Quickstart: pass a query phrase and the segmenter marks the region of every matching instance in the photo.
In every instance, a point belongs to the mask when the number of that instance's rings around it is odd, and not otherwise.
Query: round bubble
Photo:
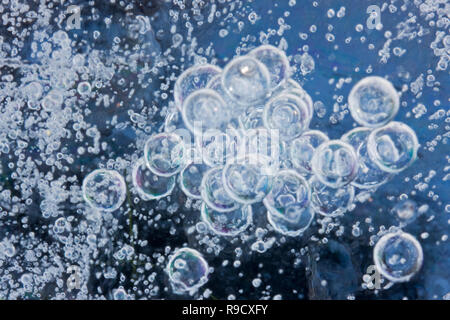
[[[222,177],[223,167],[214,167],[207,171],[203,176],[201,187],[201,196],[204,202],[211,208],[217,211],[222,212],[228,212],[236,210],[239,206],[239,204],[235,202],[225,190]]]
[[[132,172],[132,178],[133,184],[141,198],[146,201],[150,200],[159,199],[170,195],[175,185],[176,181],[175,176],[165,177],[156,175],[147,167],[144,159],[142,158],[136,162]]]
[[[265,65],[270,75],[270,85],[272,90],[280,86],[289,78],[290,74],[290,70],[289,61],[285,53],[281,50],[273,46],[269,45],[262,45],[252,50],[248,55],[255,58]]]
[[[309,206],[294,215],[287,217],[276,214],[268,210],[267,213],[267,218],[269,222],[276,231],[284,235],[294,237],[300,236],[306,229],[310,226],[315,214],[314,210]]]
[[[207,262],[199,252],[190,248],[182,248],[175,252],[170,259],[167,266],[167,270],[170,282],[175,293],[180,294],[188,292],[195,292],[208,281],[209,271],[209,267]]]
[[[294,95],[298,97],[304,102],[307,107],[308,111],[308,116],[311,120],[313,118],[314,112],[313,101],[310,95],[303,89],[301,85],[291,78],[280,87],[273,93],[273,97],[282,94],[290,94]]]
[[[311,130],[305,132],[299,137],[292,141],[290,149],[290,159],[293,165],[296,170],[303,174],[312,174],[312,166],[311,161],[315,151],[321,144],[330,140],[323,132],[316,130]]]
[[[126,185],[124,179],[116,170],[97,169],[85,177],[83,181],[82,189],[83,199],[92,207],[107,212],[111,212],[117,210],[123,203],[126,197]]]
[[[146,143],[144,149],[144,155],[147,166],[153,173],[160,176],[167,177],[174,175],[181,171],[185,163],[186,153],[185,145],[181,137],[174,133],[161,133],[151,136]]]
[[[379,239],[374,248],[373,257],[374,255],[374,262],[377,269],[384,277],[393,282],[408,282],[420,269],[423,262],[423,252],[420,244],[415,237],[407,233],[398,231],[389,233]]]
[[[351,145],[357,153],[359,162],[359,169],[356,177],[351,183],[356,187],[362,189],[370,189],[375,188],[387,182],[392,176],[391,174],[379,169],[377,165],[369,158],[367,147],[367,140],[372,130],[369,128],[359,127],[350,131],[342,136],[341,140]]]
[[[310,197],[310,189],[306,180],[298,173],[292,170],[281,170],[274,176],[272,189],[270,193],[264,198],[263,202],[269,213],[268,215],[269,221],[278,226],[282,233],[293,235],[298,234],[309,226],[312,215],[309,209]]]
[[[271,163],[271,159],[265,156],[256,154],[251,154],[233,159],[226,164],[223,173],[224,188],[231,198],[240,203],[247,204],[259,202],[271,191],[273,178],[277,168]]]
[[[309,181],[311,192],[311,205],[315,212],[324,216],[335,217],[345,213],[353,202],[355,194],[355,188],[351,185],[347,185],[337,189],[328,186],[319,181],[316,176],[312,176]]]
[[[248,56],[236,58],[227,64],[222,74],[222,86],[228,94],[231,97],[238,103],[242,105],[250,105],[258,103],[267,98],[270,92],[270,77],[267,68],[257,60]]]
[[[181,111],[184,102],[187,97],[192,93],[197,90],[202,88],[206,88],[209,81],[215,76],[221,73],[221,68],[210,64],[203,64],[201,65],[193,66],[184,71],[177,79],[174,88],[174,98],[176,107]]]
[[[381,170],[392,173],[397,173],[408,167],[416,159],[419,146],[417,137],[414,131],[407,125],[399,122],[392,122],[381,128],[376,129],[369,134],[367,145],[368,153],[370,158]]]
[[[201,209],[201,217],[202,221],[206,223],[211,230],[216,234],[223,236],[235,236],[244,231],[251,224],[252,220],[252,208],[249,204],[238,208],[235,210],[227,212],[220,212],[208,207],[204,202]]]
[[[267,129],[278,130],[280,139],[288,141],[293,139],[301,135],[303,131],[307,130],[310,120],[307,107],[303,101],[295,95],[289,94],[281,94],[274,97],[269,100],[264,107],[263,118],[264,125]]]
[[[397,113],[399,108],[399,95],[393,86],[389,81],[377,76],[370,76],[359,81],[352,89],[348,97],[349,108],[352,116],[356,122],[363,126],[370,127],[380,127],[392,120]]]
[[[404,226],[412,222],[417,218],[419,214],[416,203],[411,200],[407,199],[402,201],[401,201],[394,206],[391,211],[391,212],[400,223],[403,227]]]
[[[183,192],[188,196],[195,199],[201,199],[201,184],[204,174],[209,168],[204,164],[191,162],[181,171],[179,178],[180,187]]]
[[[307,108],[308,114],[308,119],[311,120],[314,114],[314,112],[313,101],[311,97],[305,90],[301,89],[289,89],[291,90],[287,90],[283,91],[283,94],[290,94],[294,95],[298,97],[303,101]]]
[[[303,177],[294,170],[280,170],[274,177],[271,191],[264,199],[264,204],[266,208],[274,214],[280,215],[288,219],[296,216],[309,205],[310,199],[310,189],[308,184],[304,177]]]
[[[321,182],[331,187],[338,188],[350,183],[356,176],[359,167],[357,154],[356,153],[352,146],[344,142],[337,140],[331,140],[321,144],[315,151],[311,161],[312,165],[312,170]]]
[[[209,89],[200,89],[191,94],[185,101],[182,112],[183,121],[188,129],[196,135],[202,135],[205,131],[213,129],[224,130],[226,124],[230,119],[230,110],[229,108],[219,94],[213,90]]]

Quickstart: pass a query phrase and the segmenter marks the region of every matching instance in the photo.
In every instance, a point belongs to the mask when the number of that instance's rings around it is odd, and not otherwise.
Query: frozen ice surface
[[[169,299],[182,297],[200,299],[444,299],[450,297],[450,247],[448,238],[450,217],[450,155],[448,143],[450,127],[448,65],[450,61],[449,4],[447,0],[373,1],[382,10],[379,24],[369,24],[366,1],[271,1],[267,0],[153,1],[52,1],[5,0],[0,2],[0,285],[0,299]],[[197,187],[208,168],[192,166],[184,170],[186,152],[198,143],[184,139],[193,128],[184,127],[182,108],[192,90],[215,90],[220,96],[213,110],[206,104],[191,106],[185,116],[209,120],[208,126],[225,131],[223,119],[238,133],[264,127],[264,100],[273,88],[301,99],[300,108],[289,108],[270,119],[291,136],[280,144],[281,167],[303,174],[311,188],[311,207],[326,199],[329,205],[321,206],[331,214],[300,215],[307,227],[298,234],[282,233],[293,226],[283,220],[271,221],[262,202],[227,212],[207,211]],[[306,130],[321,130],[332,142],[360,125],[376,126],[370,150],[354,150],[375,160],[379,168],[395,173],[380,184],[377,175],[358,176],[339,189],[324,185],[311,174],[311,159],[317,144],[301,138]],[[378,91],[362,105],[349,106],[349,93],[360,80],[374,76],[387,80],[398,94],[399,102],[378,98]],[[183,144],[167,141],[159,145],[164,154],[144,153],[146,142],[157,135],[181,137]],[[270,192],[270,180],[265,184],[235,184],[236,190],[258,198]],[[367,283],[372,264],[382,270],[379,290]],[[97,170],[108,173],[83,190],[83,181]],[[277,48],[267,55],[252,51],[263,45]],[[279,126],[293,118],[305,121],[299,126]],[[407,129],[399,132],[396,123],[405,123],[417,137],[417,142]],[[410,235],[391,246],[390,235]],[[330,168],[344,174],[345,166],[340,162]],[[81,5],[79,16],[67,10],[72,6]],[[364,110],[357,122],[352,116],[359,107]],[[225,69],[233,61],[244,62],[234,69]],[[185,81],[177,80],[190,68]],[[291,155],[303,154],[291,164]],[[287,148],[295,140],[296,151]],[[210,148],[214,156],[220,149]]]

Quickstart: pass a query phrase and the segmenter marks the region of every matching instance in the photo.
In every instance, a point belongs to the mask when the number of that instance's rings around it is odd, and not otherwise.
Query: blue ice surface
[[[310,252],[299,265],[294,264],[291,250],[303,247],[318,228],[313,226],[303,239],[288,239],[262,254],[242,255],[240,269],[221,267],[223,259],[233,261],[235,257],[234,246],[227,244],[219,256],[207,255],[207,261],[216,268],[206,286],[213,292],[212,298],[225,299],[232,294],[239,299],[257,299],[268,284],[273,294],[281,294],[284,299],[346,299],[350,296],[360,299],[428,299],[441,298],[450,291],[450,243],[440,238],[449,232],[448,215],[443,207],[450,202],[448,181],[443,181],[450,151],[447,144],[439,144],[432,153],[421,148],[415,163],[373,194],[370,201],[360,204],[340,221],[347,230],[343,237],[330,237],[327,245],[317,246],[309,242]],[[420,16],[416,7],[411,3],[405,11],[398,10],[395,15],[383,10],[381,17],[383,27],[382,31],[366,29],[361,33],[354,31],[357,24],[365,25],[368,15],[366,11],[368,4],[383,5],[383,1],[318,1],[320,6],[314,7],[311,1],[296,0],[296,6],[290,7],[287,1],[274,2],[267,0],[247,1],[239,10],[248,13],[255,11],[261,18],[254,24],[247,22],[240,33],[236,24],[220,25],[214,21],[195,28],[194,33],[199,47],[205,48],[212,44],[218,64],[223,67],[236,53],[236,48],[242,45],[242,38],[249,34],[259,39],[261,31],[267,32],[268,28],[279,29],[278,20],[281,16],[291,27],[282,34],[269,37],[269,44],[278,45],[283,38],[288,44],[286,51],[288,57],[300,53],[306,44],[315,63],[314,71],[304,76],[298,70],[294,76],[316,101],[321,100],[328,110],[324,118],[314,117],[310,128],[324,131],[332,138],[337,138],[354,127],[354,121],[348,114],[335,125],[328,118],[333,112],[334,94],[343,95],[345,100],[353,84],[367,75],[365,71],[370,65],[372,74],[388,78],[398,90],[422,74],[426,77],[428,69],[435,70],[438,59],[429,46],[435,38],[434,30],[412,40],[400,40],[395,44],[407,50],[401,57],[391,56],[386,63],[380,63],[379,52],[386,40],[384,32],[390,29],[396,35],[398,24],[406,20],[410,11]],[[389,212],[404,192],[419,205],[429,205],[428,211],[404,229],[419,239],[424,250],[424,266],[410,282],[396,285],[375,295],[371,290],[361,290],[362,276],[372,261],[372,248],[369,244],[370,233],[365,225],[362,236],[353,237],[350,231],[355,220],[362,221],[369,217],[376,228],[383,226],[387,228],[398,223]],[[131,124],[117,128],[107,128],[104,121],[116,115],[119,122],[128,120],[128,109],[139,111],[136,101],[140,97],[147,103],[162,107],[165,103],[154,99],[151,94],[164,81],[156,79],[146,90],[139,88],[133,101],[116,86],[113,91],[124,101],[129,103],[126,108],[112,110],[98,107],[91,101],[89,107],[92,112],[84,120],[96,124],[104,141],[108,144],[107,150],[77,158],[68,175],[76,175],[82,181],[81,167],[86,166],[92,171],[105,161],[100,157],[126,157],[135,151],[134,143],[141,132]],[[410,91],[405,92],[400,99],[408,105],[401,108],[394,120],[406,123],[414,129],[422,145],[446,131],[442,123],[436,131],[427,129],[432,122],[427,118],[441,107],[448,111],[449,71],[432,72],[440,83],[440,91],[435,91],[424,85],[422,97],[418,98]],[[149,241],[150,246],[135,249],[147,255],[164,253],[165,246],[179,247],[186,243],[193,247],[200,247],[194,238],[185,231],[198,220],[198,212],[183,207],[185,197],[180,191],[172,196],[172,201],[179,201],[181,209],[190,218],[175,225],[179,231],[173,235],[169,232],[171,225],[165,202],[150,202],[143,208],[163,215],[157,231],[144,224],[138,225],[139,236]],[[85,52],[94,48],[100,51],[111,47],[113,37],[126,35],[117,21],[125,17],[125,9],[100,1],[96,6],[101,22],[85,21],[88,35],[80,31],[70,31],[68,36],[88,41],[78,49]],[[163,1],[156,1],[151,5],[132,9],[153,17],[152,27],[156,35],[139,40],[153,43],[151,51],[162,53],[171,46],[169,11],[171,5]],[[433,201],[426,191],[410,195],[417,181],[408,178],[420,172],[426,176],[432,168],[438,173],[431,184],[434,195],[439,195],[439,201]],[[120,285],[128,289],[132,287],[129,281],[122,282],[117,278],[107,279],[91,276],[87,289],[94,295],[100,287],[105,294]],[[106,253],[101,252],[91,270],[92,274],[105,271],[104,262],[108,268],[112,258]],[[419,101],[428,108],[427,114],[419,118],[407,115]],[[352,77],[352,84],[345,84],[337,93],[328,80]],[[338,9],[342,6],[346,7],[345,17],[341,19],[327,17],[328,8]],[[32,226],[39,226],[39,206],[28,208]],[[135,271],[130,265],[124,264],[116,268],[129,279],[133,277]],[[264,285],[258,289],[252,288],[251,281],[260,272]],[[64,141],[69,152],[75,153],[80,144],[75,141]],[[336,41],[329,42],[324,38],[331,23]],[[162,124],[163,119],[157,115],[151,120],[155,132]],[[171,63],[185,67],[192,65],[192,61],[181,63],[179,52],[173,52],[178,59]],[[36,59],[28,55],[29,42],[20,55],[31,63]],[[93,41],[90,35],[93,30],[101,30],[103,35],[99,41]],[[156,280],[161,286],[168,285],[165,275],[160,271]],[[108,16],[113,16],[111,27],[106,29],[101,21]],[[126,72],[116,78],[125,77],[128,85],[136,74]],[[161,291],[157,298],[178,298],[170,292]],[[49,242],[47,233],[37,231],[37,237]],[[219,37],[219,31],[225,27],[229,32],[225,38]],[[0,231],[2,235],[8,231],[20,235],[22,230],[9,229]],[[263,211],[261,207],[255,224],[262,223]],[[212,4],[206,4],[201,12],[209,13]],[[308,38],[302,41],[299,32],[308,33]],[[66,211],[76,211],[76,206],[67,205]],[[309,33],[312,24],[317,25],[317,32]],[[398,76],[406,72],[410,73],[407,79]],[[430,234],[425,240],[420,237],[423,232]],[[343,43],[347,37],[352,37],[350,44]],[[126,216],[120,222],[127,227]],[[440,106],[433,105],[436,100],[442,101]],[[243,272],[245,281],[236,274]],[[363,43],[359,40],[362,35],[367,40]],[[371,42],[376,49],[367,49]],[[227,6],[219,1],[218,8]],[[238,294],[237,289],[243,289],[243,294]],[[53,294],[50,285],[48,296]],[[321,285],[324,279],[328,286]]]

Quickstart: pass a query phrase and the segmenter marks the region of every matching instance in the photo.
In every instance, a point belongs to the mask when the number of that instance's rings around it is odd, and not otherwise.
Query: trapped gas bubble
[[[338,188],[346,185],[353,181],[357,174],[359,165],[358,162],[358,157],[352,146],[340,140],[331,140],[323,143],[316,149],[312,158],[312,171],[322,183],[334,188]]]
[[[270,75],[270,85],[272,90],[275,89],[284,83],[290,76],[290,70],[289,61],[286,56],[285,52],[270,45],[262,45],[252,50],[248,55],[255,58],[265,65]]]
[[[143,200],[153,200],[162,198],[170,195],[176,183],[176,177],[174,176],[166,177],[157,175],[150,170],[147,166],[144,159],[140,158],[136,163],[133,168],[132,175],[132,180],[133,184],[139,195]]]
[[[270,77],[269,72],[265,66],[257,60],[248,56],[245,56],[236,58],[226,65],[222,74],[222,85],[226,92],[238,103],[242,105],[249,105],[257,103],[268,97],[270,93]]]
[[[276,167],[271,163],[271,159],[263,155],[251,154],[241,158],[231,159],[225,166],[223,170],[223,184],[226,191],[231,198],[242,204],[250,204],[260,202],[270,191],[272,187],[273,177],[276,171]]]
[[[309,112],[305,103],[297,96],[290,94],[281,94],[274,97],[267,102],[264,108],[263,115],[263,123],[266,128],[272,130],[278,130],[279,132],[280,139],[289,141],[299,136],[308,128],[310,120],[309,116]]]
[[[399,107],[399,95],[393,86],[389,81],[377,76],[370,76],[359,81],[352,89],[349,95],[348,100],[349,108],[352,116],[356,122],[363,126],[372,127],[379,127],[385,125],[394,118],[398,111]]]
[[[123,203],[126,197],[126,185],[124,179],[117,171],[104,169],[97,169],[89,174],[84,178],[82,188],[83,198],[90,206],[105,212],[111,212],[117,210]]]
[[[225,191],[222,175],[223,167],[214,167],[207,171],[203,176],[201,186],[201,196],[204,202],[211,208],[217,211],[222,212],[228,212],[236,210],[239,206],[237,202]]]
[[[405,169],[416,160],[419,146],[418,140],[416,134],[410,127],[403,123],[399,122],[392,122],[385,126],[374,130],[369,135],[367,144],[368,154],[371,160],[382,170],[391,173],[397,173]]]
[[[184,101],[182,109],[182,116],[184,123],[188,129],[196,135],[202,135],[203,132],[214,129],[222,131],[226,129],[225,124],[230,120],[231,110],[229,107],[218,93],[211,89],[201,89],[194,92]],[[216,116],[220,113],[220,117]]]
[[[186,147],[181,137],[174,133],[160,133],[150,137],[145,144],[144,151],[144,157],[147,167],[155,174],[160,176],[167,177],[174,175],[181,171],[186,161]]]
[[[309,180],[309,184],[311,191],[311,205],[315,212],[324,216],[333,217],[341,215],[347,212],[354,200],[355,194],[355,190],[353,186],[349,184],[338,188],[334,188],[324,184],[315,176],[312,176]]]
[[[303,176],[292,170],[281,170],[274,176],[272,189],[270,193],[264,198],[263,202],[268,212],[267,216],[269,221],[275,229],[281,233],[292,236],[297,236],[308,227],[312,220],[314,214],[309,206],[311,194],[308,183]]]
[[[395,282],[408,282],[420,269],[423,262],[423,252],[420,244],[415,237],[410,234],[405,232],[398,231],[385,234],[384,236],[379,239],[374,248],[373,255],[375,265],[379,272],[390,281]]]
[[[341,140],[351,145],[357,153],[359,162],[359,169],[356,178],[351,183],[356,187],[362,189],[373,189],[385,183],[392,177],[391,173],[382,170],[369,158],[367,147],[367,141],[369,136],[372,131],[370,128],[359,127],[354,129],[342,136]]]
[[[315,151],[321,144],[329,140],[329,138],[323,132],[316,130],[311,130],[305,132],[299,137],[291,142],[290,151],[290,159],[294,167],[298,171],[303,174],[312,174],[312,165],[311,161]]]
[[[195,91],[202,88],[206,88],[209,81],[215,76],[221,73],[222,70],[218,67],[210,64],[202,64],[191,67],[186,70],[180,75],[175,83],[174,90],[174,98],[176,107],[181,111],[184,102],[189,95]]]
[[[175,293],[180,294],[195,292],[208,281],[209,273],[209,265],[200,253],[196,250],[189,248],[183,248],[176,251],[171,257],[167,265],[167,271],[171,285]]]

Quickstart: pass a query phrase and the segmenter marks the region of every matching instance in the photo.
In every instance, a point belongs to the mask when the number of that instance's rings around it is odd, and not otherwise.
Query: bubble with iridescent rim
[[[188,292],[195,292],[208,281],[209,271],[209,265],[200,253],[196,250],[189,248],[183,248],[176,251],[169,260],[167,266],[167,273],[168,273],[170,282],[175,293],[180,294]]]
[[[296,237],[301,235],[305,230],[309,228],[314,218],[315,214],[314,210],[309,206],[301,211],[294,215],[289,218],[275,214],[271,211],[267,210],[267,218],[272,227],[278,232],[284,235],[292,237]]]
[[[147,167],[155,174],[160,176],[167,177],[174,175],[181,171],[185,163],[186,153],[184,142],[181,137],[174,133],[161,133],[151,136],[146,143],[144,149],[144,157]]]
[[[222,178],[223,167],[215,167],[208,170],[203,176],[201,187],[201,196],[203,200],[211,208],[220,212],[229,212],[237,209],[240,206],[230,196],[224,189],[224,184]]]
[[[276,169],[271,162],[271,159],[263,155],[251,154],[235,159],[233,159],[226,164],[223,170],[223,176],[224,188],[231,198],[240,203],[245,204],[250,204],[260,202],[270,191],[272,187],[273,176],[276,171]]]
[[[277,231],[287,235],[294,236],[298,235],[310,225],[314,213],[309,209],[310,197],[310,189],[307,181],[300,174],[293,170],[281,170],[274,176],[272,189],[268,195],[264,198],[263,202],[268,212],[268,217],[269,221]]]
[[[230,113],[231,109],[229,109],[225,102],[219,94],[213,90],[209,89],[200,89],[191,94],[184,102],[182,112],[182,116],[184,123],[188,129],[196,135],[200,135],[204,132],[211,129],[224,130],[226,124],[230,118]]]
[[[303,176],[293,170],[281,170],[274,176],[273,181],[272,188],[269,194],[264,198],[263,202],[266,208],[273,213],[284,217],[287,219],[293,219],[303,210],[309,205],[311,193],[308,183]]]
[[[285,140],[291,140],[301,135],[304,131],[308,129],[310,119],[306,105],[301,99],[294,95],[290,94],[281,94],[270,99],[265,105],[263,113],[263,121],[264,125],[267,129],[278,130],[280,139]]]
[[[111,212],[117,210],[123,203],[126,197],[126,185],[123,177],[115,170],[97,169],[92,172],[83,179],[82,192],[84,200],[92,207],[107,212]]]
[[[280,86],[289,78],[290,74],[290,68],[289,61],[284,51],[270,45],[262,45],[250,51],[249,55],[255,58],[261,62],[267,69],[270,75],[270,85],[272,90]]]
[[[176,183],[176,177],[174,176],[167,177],[159,176],[155,174],[150,170],[148,168],[143,158],[139,159],[133,167],[132,176],[132,181],[135,188],[141,198],[146,201],[151,200],[159,199],[170,195]]]
[[[188,196],[195,199],[201,199],[201,184],[204,174],[209,168],[205,164],[190,162],[181,172],[179,178],[179,182],[181,190]]]

